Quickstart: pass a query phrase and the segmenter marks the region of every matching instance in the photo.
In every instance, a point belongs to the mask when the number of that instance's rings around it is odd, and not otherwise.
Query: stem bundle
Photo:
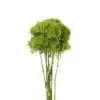
[[[42,71],[44,79],[45,88],[46,96],[46,100],[56,100],[56,81],[57,73],[59,65],[59,53],[56,58],[57,60],[57,64],[55,73],[53,72],[54,62],[55,55],[53,53],[50,57],[48,52],[47,51],[44,55],[44,59],[42,58],[42,54],[40,52],[40,57],[42,69]],[[45,58],[45,64],[43,64],[43,61]]]

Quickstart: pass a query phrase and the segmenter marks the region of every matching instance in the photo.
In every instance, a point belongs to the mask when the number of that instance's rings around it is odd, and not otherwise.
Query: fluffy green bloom
[[[62,52],[69,49],[70,47],[69,43],[70,31],[68,27],[66,27],[63,23],[62,24],[60,20],[51,18],[49,19],[47,19],[39,22],[35,24],[35,25],[31,27],[30,32],[31,34],[31,38],[29,42],[28,43],[29,46],[33,52],[36,51],[45,52],[46,49],[47,51],[52,53],[53,51],[53,53]]]
[[[65,51],[65,50],[69,50],[70,48],[69,42],[70,34],[71,33],[68,27],[67,27],[58,19],[57,19],[52,18],[48,19],[41,21],[37,23],[33,26],[31,27],[30,31],[31,35],[31,39],[28,41],[28,45],[30,48],[32,52],[36,52],[39,51],[40,58],[41,62],[42,69],[44,80],[45,87],[46,91],[46,100],[56,100],[56,78],[59,65],[59,60],[61,56],[61,53]],[[56,62],[55,63],[55,58],[58,61]],[[56,66],[53,65],[57,64],[56,65]],[[44,60],[44,64],[43,62]],[[54,68],[55,66],[55,70]],[[54,89],[54,93],[53,91]],[[55,87],[52,87],[53,86]]]

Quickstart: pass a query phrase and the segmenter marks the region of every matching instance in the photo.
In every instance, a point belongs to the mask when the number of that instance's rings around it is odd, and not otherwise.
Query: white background
[[[100,4],[99,0],[0,0],[0,100],[45,100],[45,94],[44,89],[43,78],[41,70],[40,61],[37,53],[33,55],[30,52],[29,48],[27,46],[27,40],[28,40],[30,36],[29,31],[30,27],[40,20],[51,17],[58,18],[71,29],[71,37],[70,41],[71,47],[72,47],[70,51],[66,52],[63,56],[60,62],[60,67],[57,79],[57,100],[100,100]]]

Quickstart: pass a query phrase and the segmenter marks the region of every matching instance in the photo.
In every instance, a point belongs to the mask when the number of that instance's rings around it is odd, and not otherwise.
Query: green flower
[[[28,44],[31,49],[33,52],[36,51],[40,51],[44,52],[42,51],[46,49],[44,48],[47,48],[49,52],[53,52],[57,53],[58,52],[62,52],[69,49],[70,47],[69,43],[68,42],[70,35],[70,31],[68,27],[67,27],[63,24],[62,24],[60,20],[51,18],[52,19],[47,19],[37,23],[32,27],[31,26],[30,32],[32,37],[29,42]]]

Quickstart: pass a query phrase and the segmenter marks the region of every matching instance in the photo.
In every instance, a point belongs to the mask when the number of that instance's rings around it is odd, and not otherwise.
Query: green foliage
[[[62,24],[60,20],[56,19],[55,19],[49,18],[51,19],[47,19],[37,23],[30,29],[31,37],[30,41],[28,43],[29,46],[33,52],[38,51],[42,52],[42,53],[46,52],[47,49],[47,52],[54,53],[62,52],[69,49],[70,47],[70,46],[68,42],[70,35],[70,31],[68,27],[67,27],[63,24]]]
[[[70,49],[69,40],[70,36],[70,32],[69,28],[64,25],[60,20],[56,19],[49,18],[51,19],[47,19],[37,23],[32,27],[31,27],[30,31],[31,35],[31,39],[28,41],[28,45],[30,48],[32,52],[34,52],[39,51],[41,62],[42,69],[45,85],[47,100],[52,100],[53,96],[52,96],[53,94],[52,89],[53,91],[52,87],[53,88],[52,86],[54,85],[54,100],[56,100],[56,78],[59,65],[59,57],[62,55],[60,54],[66,50]],[[55,57],[57,61],[55,74],[53,71],[54,65],[55,62],[56,63],[55,61],[54,63],[54,59]],[[44,57],[42,59],[42,52]],[[45,63],[43,65],[43,61],[44,59]],[[54,76],[54,80],[53,79]],[[54,81],[54,83],[52,82]]]

